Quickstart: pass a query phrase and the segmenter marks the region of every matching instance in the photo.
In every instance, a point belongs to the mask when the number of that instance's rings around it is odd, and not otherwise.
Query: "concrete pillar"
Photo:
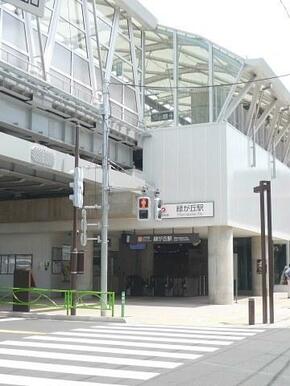
[[[214,226],[208,228],[208,282],[209,304],[232,304],[233,300],[233,231],[231,227],[223,226]]]
[[[289,265],[290,263],[290,241],[286,241],[286,265]]]
[[[253,296],[262,296],[262,275],[261,273],[257,273],[257,260],[262,258],[261,257],[261,238],[260,236],[259,236],[252,237],[251,242],[252,267],[252,290]],[[266,260],[267,258],[267,237],[266,239]],[[268,265],[267,268],[268,270]]]

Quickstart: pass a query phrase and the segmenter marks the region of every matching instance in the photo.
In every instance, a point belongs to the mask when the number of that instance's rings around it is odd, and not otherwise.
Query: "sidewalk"
[[[173,298],[169,297],[155,298],[146,297],[140,298],[129,297],[126,299],[125,316],[125,322],[131,323],[171,325],[190,326],[231,326],[243,326],[248,325],[248,297],[239,298],[237,303],[230,305],[209,305],[207,297],[179,298]],[[275,324],[270,327],[290,327],[290,299],[287,298],[287,293],[275,293],[274,298]],[[84,318],[94,318],[99,319],[100,315],[100,310],[78,309],[77,316]],[[256,325],[262,325],[262,308],[261,297],[255,297],[256,309]],[[38,315],[53,318],[56,316],[66,315],[64,311],[41,311]],[[120,301],[118,301],[115,310],[115,321],[120,321],[121,311]],[[37,318],[36,311],[32,311],[29,315]],[[0,316],[7,316],[3,308]],[[112,318],[108,317],[105,321],[112,321]],[[9,316],[14,315],[9,312]]]
[[[206,297],[195,297],[192,298],[128,298],[126,306],[125,317],[127,322],[132,323],[157,324],[168,325],[209,325],[248,325],[248,297],[239,298],[237,303],[230,305],[209,305]],[[275,327],[290,327],[290,299],[287,298],[287,293],[275,293],[274,297]],[[262,297],[255,297],[256,313],[256,325],[262,325]],[[116,315],[120,315],[117,306]]]

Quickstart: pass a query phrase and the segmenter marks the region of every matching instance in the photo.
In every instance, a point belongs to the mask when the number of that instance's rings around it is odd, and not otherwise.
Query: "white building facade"
[[[44,16],[38,19],[11,4],[1,4],[0,9],[0,255],[0,286],[12,286],[15,266],[31,265],[38,288],[66,288],[69,284],[69,262],[72,239],[72,205],[68,198],[74,160],[75,130],[80,125],[80,162],[85,174],[85,205],[100,203],[102,172],[102,102],[104,86],[108,85],[110,106],[110,157],[109,288],[119,292],[125,289],[130,295],[187,296],[208,295],[210,303],[227,304],[233,301],[235,280],[240,293],[261,294],[261,276],[257,267],[261,258],[259,198],[252,190],[262,180],[271,180],[275,266],[275,283],[279,286],[281,273],[289,258],[290,173],[289,169],[290,127],[290,94],[263,60],[246,60],[199,36],[160,26],[154,16],[136,0],[47,0],[45,4]],[[97,241],[89,241],[85,248],[85,273],[78,277],[78,287],[98,290],[100,285],[100,248]],[[150,196],[159,188],[164,205],[163,221],[137,221],[136,198],[145,186]],[[88,218],[94,223],[100,219],[100,211],[89,211]],[[100,228],[90,227],[89,237],[98,237]]]

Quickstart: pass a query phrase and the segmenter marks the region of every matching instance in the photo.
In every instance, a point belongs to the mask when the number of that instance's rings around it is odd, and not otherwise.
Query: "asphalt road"
[[[190,386],[198,385],[223,386],[251,385],[256,386],[273,385],[286,386],[290,385],[290,329],[236,328],[230,326],[221,328],[158,326],[54,320],[37,320],[10,318],[0,318],[0,385],[55,386],[130,385],[159,386],[163,385]]]

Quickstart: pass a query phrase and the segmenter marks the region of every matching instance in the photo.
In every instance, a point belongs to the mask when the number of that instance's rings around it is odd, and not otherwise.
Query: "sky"
[[[290,0],[168,0],[138,0],[156,16],[160,24],[190,32],[200,35],[245,58],[254,58],[263,57],[277,75],[290,73]],[[290,76],[281,80],[290,91]]]

